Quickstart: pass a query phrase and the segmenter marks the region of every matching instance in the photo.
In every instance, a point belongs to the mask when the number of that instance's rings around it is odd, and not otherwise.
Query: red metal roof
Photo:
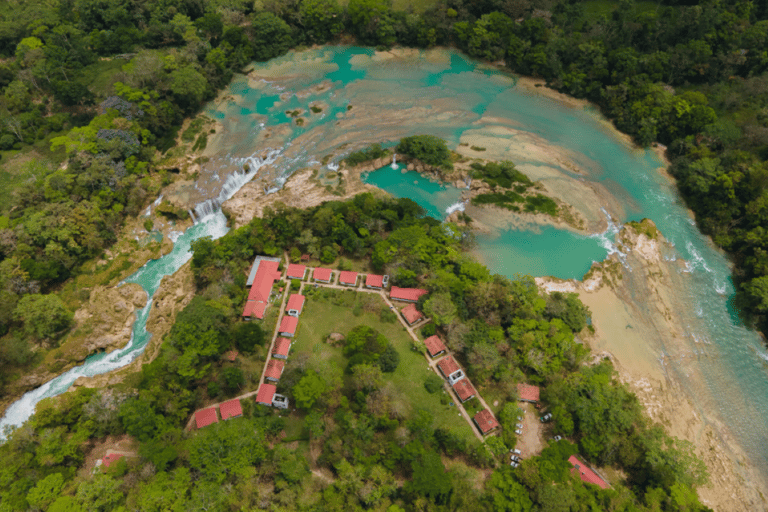
[[[355,285],[357,281],[358,273],[350,271],[342,271],[339,275],[339,283],[342,284]]]
[[[115,463],[119,460],[125,456],[122,454],[114,453],[110,453],[112,454],[108,454],[102,459],[102,463],[104,467],[109,468],[111,464]]]
[[[267,365],[264,375],[268,378],[275,380],[279,380],[283,371],[285,363],[282,359],[277,359],[271,358]]]
[[[289,264],[287,268],[287,272],[286,274],[288,278],[298,279],[302,279],[306,272],[306,266],[298,264]]]
[[[209,407],[209,408],[196,411],[195,414],[195,420],[197,428],[199,429],[214,423],[218,423],[218,418],[215,407]]]
[[[440,360],[437,365],[441,370],[446,377],[460,370],[459,366],[453,358],[452,356],[447,356]]]
[[[488,409],[483,409],[476,414],[473,419],[476,424],[483,434],[487,433],[494,429],[498,428],[500,425],[499,423],[493,415]]]
[[[421,312],[417,310],[415,304],[410,304],[403,308],[401,312],[403,316],[409,325],[414,323],[425,317]]]
[[[238,352],[235,350],[230,350],[225,353],[225,357],[230,361],[234,362],[238,356]]]
[[[390,298],[396,300],[412,301],[414,302],[418,300],[421,296],[426,294],[429,292],[427,290],[415,288],[400,288],[392,286],[390,293]]]
[[[366,277],[366,286],[376,287],[381,288],[383,287],[383,275],[368,274]]]
[[[243,412],[241,403],[239,399],[233,399],[223,403],[219,407],[222,420],[226,420],[235,417],[242,416]]]
[[[279,328],[279,333],[284,333],[295,334],[298,322],[298,318],[288,315],[284,315]]]
[[[461,401],[463,402],[474,396],[476,392],[474,388],[466,377],[454,383],[453,387]]]
[[[256,401],[259,403],[271,406],[273,397],[276,392],[276,386],[273,384],[263,383],[259,388],[257,395]]]
[[[313,272],[313,279],[321,281],[330,281],[332,277],[332,270],[325,268],[315,268]]]
[[[583,462],[573,454],[568,461],[575,467],[570,471],[578,471],[580,477],[583,482],[590,483],[598,486],[603,489],[607,489],[609,485]]]
[[[282,337],[278,337],[274,345],[273,351],[273,355],[281,355],[287,357],[289,353],[291,342],[286,338]]]
[[[265,311],[268,303],[264,302],[251,301],[247,301],[243,313],[243,317],[254,317],[260,319],[264,318]]]
[[[518,395],[520,400],[524,400],[529,401],[538,402],[540,397],[540,390],[538,386],[531,385],[527,384],[519,383],[517,386]]]
[[[262,260],[260,263],[248,296],[249,301],[267,302],[274,282],[280,279],[281,275],[278,271],[279,263],[275,261],[270,261]]]
[[[430,355],[434,356],[447,350],[443,342],[436,334],[425,339],[424,342]]]
[[[286,309],[290,311],[290,310],[294,310],[301,311],[303,307],[305,300],[305,296],[298,294],[292,294],[289,298]]]

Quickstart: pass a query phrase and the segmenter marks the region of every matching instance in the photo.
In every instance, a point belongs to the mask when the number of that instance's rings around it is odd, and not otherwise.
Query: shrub
[[[443,379],[438,376],[434,374],[429,374],[424,383],[425,388],[431,395],[443,388]]]
[[[426,338],[432,336],[436,334],[436,325],[433,323],[429,323],[422,328],[421,331],[422,336]]]
[[[413,157],[426,164],[437,167],[452,168],[450,156],[450,152],[447,147],[445,141],[437,137],[429,135],[415,135],[417,136],[406,137],[402,139],[396,148],[397,152]]]
[[[354,152],[347,156],[345,160],[348,164],[353,166],[372,160],[380,158],[386,155],[387,151],[382,148],[380,144],[376,143],[361,150]],[[347,110],[351,109],[351,105],[348,105]]]

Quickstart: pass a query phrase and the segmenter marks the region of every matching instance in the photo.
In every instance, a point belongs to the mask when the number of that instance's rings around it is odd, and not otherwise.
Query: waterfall
[[[193,211],[190,209],[188,209],[188,214],[189,214],[191,219],[193,223],[193,224],[197,224],[197,220],[194,215]]]
[[[399,169],[399,167],[396,160],[396,153],[393,153],[392,162],[392,163],[390,166],[391,168],[395,170]]]

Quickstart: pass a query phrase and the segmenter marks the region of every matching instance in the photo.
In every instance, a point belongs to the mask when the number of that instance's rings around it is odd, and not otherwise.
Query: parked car
[[[523,417],[521,416],[517,416],[517,420],[520,421],[524,420],[523,419]]]
[[[522,435],[523,431],[519,428],[515,430],[515,433],[518,435]]]
[[[553,441],[555,441],[556,442],[561,440],[563,436],[557,435],[553,437]]]
[[[541,417],[541,422],[546,422],[552,419],[552,414],[550,413],[548,413]]]
[[[516,462],[520,462],[520,458],[514,455],[511,458],[511,460]]]
[[[511,461],[510,464],[513,468],[517,468],[519,465],[519,463],[514,461]]]
[[[510,452],[511,453],[515,455],[521,455],[521,451],[518,449],[511,449]]]
[[[516,428],[521,429],[523,428],[523,424],[521,423],[517,423],[516,426]]]

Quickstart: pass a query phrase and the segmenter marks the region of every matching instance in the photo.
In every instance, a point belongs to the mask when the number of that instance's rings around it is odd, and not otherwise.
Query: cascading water
[[[398,170],[399,168],[399,167],[396,160],[396,153],[393,153],[392,162],[390,166],[393,170]]]

